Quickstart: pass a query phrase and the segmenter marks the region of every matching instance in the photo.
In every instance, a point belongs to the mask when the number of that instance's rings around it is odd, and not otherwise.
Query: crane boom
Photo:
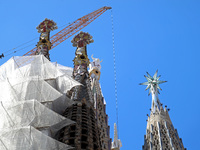
[[[93,12],[78,19],[60,31],[51,37],[50,40],[52,44],[51,50],[52,49],[70,37],[85,27],[97,18],[107,10],[112,8],[111,7],[107,7],[105,6]],[[34,55],[37,49],[37,47],[34,48],[22,56],[27,56]]]

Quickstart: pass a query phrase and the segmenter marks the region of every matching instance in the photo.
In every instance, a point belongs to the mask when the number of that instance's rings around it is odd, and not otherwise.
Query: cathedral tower
[[[153,77],[147,72],[147,76],[144,77],[147,79],[147,82],[142,83],[139,85],[147,85],[147,88],[144,90],[149,90],[149,95],[152,94],[152,105],[150,111],[150,116],[148,116],[146,134],[144,138],[145,138],[144,144],[142,149],[145,150],[186,150],[183,145],[182,140],[183,139],[179,138],[177,130],[174,128],[168,113],[169,109],[167,109],[166,105],[163,109],[163,105],[158,98],[159,90],[162,90],[159,85],[160,84],[165,82],[167,81],[161,81],[159,80],[160,76],[157,76],[157,70]]]
[[[77,81],[81,83],[83,85],[74,87],[68,95],[73,101],[74,103],[72,106],[68,107],[64,113],[65,117],[72,120],[76,122],[75,124],[70,126],[66,127],[62,133],[61,140],[63,142],[73,147],[77,150],[100,150],[100,133],[99,129],[97,125],[97,120],[95,115],[94,102],[93,94],[91,88],[91,83],[89,75],[87,68],[89,64],[90,63],[88,58],[87,53],[86,45],[93,42],[92,38],[88,33],[80,32],[79,34],[74,37],[72,41],[73,45],[73,46],[77,47],[75,54],[74,63],[73,78]]]

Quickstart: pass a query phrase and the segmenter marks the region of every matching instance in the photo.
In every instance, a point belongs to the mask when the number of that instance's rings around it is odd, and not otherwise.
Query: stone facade
[[[159,111],[158,107],[155,112],[155,113],[152,112],[152,110],[149,118],[148,116],[146,134],[144,138],[145,138],[145,141],[143,146],[143,150],[186,150],[183,145],[182,140],[183,139],[179,138],[177,130],[174,128],[169,116],[167,108],[163,109],[163,107],[161,106]]]
[[[94,86],[95,90],[95,91],[99,91],[94,93],[95,105],[96,116],[98,125],[100,132],[100,138],[101,146],[101,150],[110,150],[111,146],[110,131],[110,127],[108,125],[108,115],[106,113],[106,107],[104,98],[101,93],[100,85],[99,85],[98,81],[96,81]]]
[[[89,74],[92,82],[91,83],[92,86],[91,89],[93,93],[94,97],[94,105],[97,121],[98,127],[100,132],[100,136],[101,150],[110,150],[111,148],[110,130],[110,128],[108,125],[108,116],[106,113],[106,106],[105,101],[103,95],[101,91],[101,89],[99,81],[101,72],[100,73],[101,65],[101,61],[97,58],[93,58],[93,56],[92,55],[93,62],[90,63],[89,68]]]

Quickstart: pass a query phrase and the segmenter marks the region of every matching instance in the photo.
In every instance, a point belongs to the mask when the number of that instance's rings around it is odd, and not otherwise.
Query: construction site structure
[[[159,90],[162,90],[159,85],[159,84],[167,82],[165,81],[161,81],[159,80],[160,76],[157,76],[158,71],[157,70],[153,77],[147,72],[147,76],[144,77],[147,79],[147,82],[141,83],[141,85],[147,85],[146,91],[147,90],[149,89],[149,95],[152,94],[152,105],[150,111],[150,116],[148,115],[146,134],[144,137],[144,144],[142,148],[144,150],[186,150],[183,145],[182,139],[180,138],[179,138],[177,130],[174,127],[170,118],[169,114],[169,110],[167,107],[163,108],[163,105],[158,98]]]
[[[101,8],[80,18],[73,22],[63,29],[58,32],[54,35],[50,37],[50,31],[57,29],[56,23],[51,20],[45,19],[37,28],[39,33],[41,33],[37,46],[23,55],[24,56],[28,56],[37,55],[41,53],[41,52],[44,53],[45,57],[50,60],[49,53],[50,50],[57,46],[64,41],[82,29],[88,25],[96,19],[106,11],[112,8],[110,7],[105,6]],[[27,64],[31,62],[30,58],[27,57],[24,61],[18,61],[20,62],[19,66],[22,66]],[[4,56],[3,52],[1,56],[0,54],[0,58],[3,58]],[[16,52],[15,50],[14,53]]]
[[[0,110],[1,117],[0,124],[0,149],[3,150],[33,150],[38,149],[55,150],[66,150],[70,149],[81,150],[111,150],[110,128],[108,124],[108,116],[106,113],[106,104],[101,89],[99,81],[100,77],[100,68],[101,70],[100,59],[91,57],[94,61],[90,62],[87,53],[87,45],[93,42],[92,36],[89,33],[81,32],[75,36],[72,41],[74,47],[76,47],[74,62],[74,68],[66,67],[59,64],[50,62],[49,51],[52,47],[52,42],[49,37],[51,31],[57,28],[56,23],[46,18],[37,28],[39,33],[41,33],[35,54],[36,55],[28,56],[14,57],[0,67],[0,78],[1,86],[0,97],[1,101]],[[22,63],[29,59],[29,63]],[[88,66],[90,69],[88,72]]]
[[[67,39],[82,29],[88,25],[96,19],[106,11],[112,8],[110,7],[105,6],[101,8],[82,17],[71,23],[66,27],[58,32],[54,35],[49,38],[49,33],[48,36],[48,41],[51,41],[51,48],[47,50],[51,50],[52,49]],[[36,47],[31,50],[23,55],[24,56],[26,56],[35,55],[36,51],[37,51],[38,47]],[[42,22],[37,28],[48,28],[44,24],[48,22],[46,21],[45,23],[45,20],[43,24]],[[53,27],[49,28],[49,30],[53,30],[57,28],[53,25],[57,25],[53,22],[48,24]],[[42,32],[49,32],[46,30],[41,30],[41,29],[37,31],[41,33],[42,36]]]

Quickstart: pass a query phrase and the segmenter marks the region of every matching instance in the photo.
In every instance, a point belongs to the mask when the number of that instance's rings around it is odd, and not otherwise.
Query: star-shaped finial
[[[158,72],[158,70],[157,70],[153,77],[147,72],[147,76],[144,75],[144,76],[147,80],[147,82],[141,83],[139,84],[142,85],[147,85],[146,89],[144,90],[146,90],[150,89],[149,91],[149,95],[148,93],[149,96],[152,90],[156,91],[159,93],[159,90],[162,90],[159,85],[160,84],[167,82],[168,81],[161,81],[158,79],[162,76],[157,76]],[[154,88],[151,90],[152,89],[149,88]]]

